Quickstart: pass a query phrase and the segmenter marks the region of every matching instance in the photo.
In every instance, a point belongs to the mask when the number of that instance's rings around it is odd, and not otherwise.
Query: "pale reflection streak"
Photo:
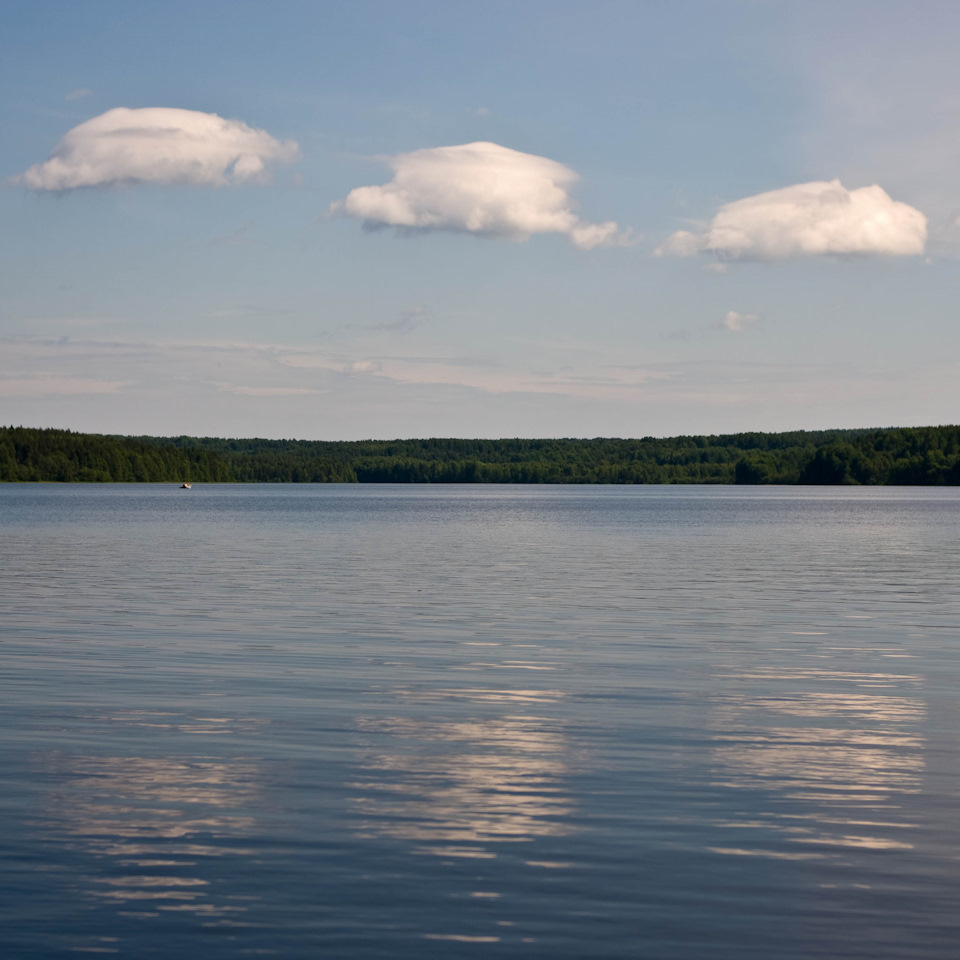
[[[763,695],[733,694],[721,697],[712,712],[713,754],[719,776],[716,786],[766,793],[770,808],[741,821],[717,822],[717,828],[755,832],[759,845],[711,846],[714,853],[796,859],[840,855],[849,850],[912,850],[908,832],[917,826],[900,813],[902,798],[919,791],[924,768],[922,725],[926,713],[922,700],[901,694],[920,681],[916,675],[850,672],[805,668],[786,672],[758,670],[724,678],[742,684],[762,684]],[[808,852],[800,854],[781,847],[763,848],[775,836],[781,844],[804,845]]]
[[[565,697],[564,691],[531,689],[509,690],[474,688],[467,689],[455,688],[439,688],[434,690],[413,690],[403,689],[396,692],[398,697],[424,703],[435,702],[447,702],[459,700],[476,704],[495,703],[528,704],[539,703],[554,703]]]
[[[565,738],[550,718],[522,715],[509,715],[491,719],[419,719],[412,717],[361,720],[361,729],[375,736],[381,748],[369,756],[352,805],[359,817],[358,834],[364,838],[388,837],[414,842],[417,852],[453,857],[491,858],[497,855],[488,845],[497,842],[522,842],[544,837],[569,835],[572,802],[563,789],[569,748]],[[479,704],[502,703],[513,705],[543,703],[557,699],[555,692],[534,690],[506,691],[484,689],[434,691],[425,695],[401,691],[400,695],[431,701],[467,700]]]
[[[202,866],[212,858],[251,853],[233,842],[251,833],[255,820],[244,812],[258,792],[261,772],[256,764],[244,761],[157,757],[67,757],[56,754],[45,759],[48,770],[59,783],[49,797],[48,818],[55,821],[54,831],[67,845],[102,859],[97,874],[84,877],[85,893],[120,907],[136,908],[139,916],[156,916],[156,911],[190,911],[213,925],[237,925],[231,916],[245,912],[246,907],[211,903],[210,880],[202,876]]]

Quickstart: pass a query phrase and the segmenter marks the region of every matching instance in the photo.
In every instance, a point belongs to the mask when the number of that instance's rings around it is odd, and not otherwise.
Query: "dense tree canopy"
[[[313,441],[246,439],[126,437],[76,433],[64,430],[0,427],[0,481],[113,482],[197,482],[612,483],[871,484],[960,485],[960,426],[938,427],[719,435],[631,439],[440,439],[376,441]]]

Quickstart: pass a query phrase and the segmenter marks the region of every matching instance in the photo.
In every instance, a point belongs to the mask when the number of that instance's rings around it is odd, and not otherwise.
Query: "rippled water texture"
[[[93,952],[129,957],[478,958],[955,958],[960,940],[960,642],[960,490],[630,487],[132,486],[2,485],[0,489],[0,719],[2,723],[0,954],[13,958],[53,958]]]

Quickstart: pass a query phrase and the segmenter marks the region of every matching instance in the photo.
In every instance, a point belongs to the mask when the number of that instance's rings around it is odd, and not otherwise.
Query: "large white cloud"
[[[802,183],[723,205],[711,222],[698,232],[679,231],[670,236],[655,252],[659,255],[691,256],[705,251],[725,260],[771,260],[813,256],[872,255],[904,256],[923,254],[927,236],[927,219],[921,212],[904,203],[895,201],[877,185],[848,190],[838,181]]]
[[[331,206],[331,212],[362,218],[370,227],[389,226],[412,230],[444,230],[525,240],[537,233],[565,233],[579,249],[627,243],[627,235],[613,221],[595,225],[579,219],[567,190],[579,179],[574,171],[550,159],[516,151],[493,143],[477,142],[468,144],[427,149],[388,158],[395,175],[387,185],[359,187]]]
[[[182,109],[161,107],[133,109],[119,107],[76,126],[65,135],[46,162],[34,165],[13,180],[31,189],[61,191],[81,187],[136,182],[148,183],[221,185],[265,180],[270,165],[294,161],[300,153],[295,141],[281,141],[238,120],[227,120],[217,115]]]

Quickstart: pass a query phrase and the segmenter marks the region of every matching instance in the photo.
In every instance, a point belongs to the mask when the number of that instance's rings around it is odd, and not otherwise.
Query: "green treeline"
[[[0,481],[111,482],[203,482],[618,483],[865,484],[960,485],[960,426],[813,431],[631,439],[480,440],[446,439],[341,442],[247,439],[125,437],[75,433],[67,430],[0,427]]]

